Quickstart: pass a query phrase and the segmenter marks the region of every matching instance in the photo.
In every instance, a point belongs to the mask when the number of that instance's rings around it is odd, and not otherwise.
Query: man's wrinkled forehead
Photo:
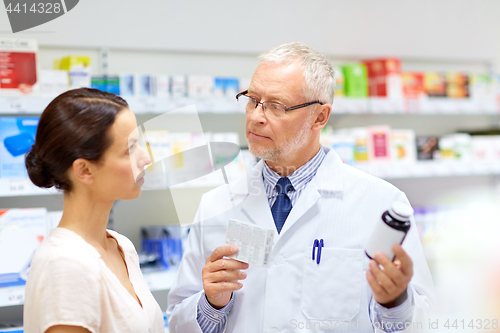
[[[278,63],[265,61],[261,63],[255,72],[249,89],[249,93],[264,94],[277,99],[294,100],[303,95],[305,83],[305,79],[303,75],[302,66],[296,61],[284,63]]]

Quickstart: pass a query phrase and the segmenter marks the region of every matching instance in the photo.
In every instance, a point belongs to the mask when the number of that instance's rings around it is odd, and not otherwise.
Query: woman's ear
[[[89,161],[85,159],[79,158],[74,161],[71,168],[70,167],[70,171],[73,177],[69,177],[74,179],[84,184],[88,185],[92,184],[94,180],[93,169],[93,165]]]

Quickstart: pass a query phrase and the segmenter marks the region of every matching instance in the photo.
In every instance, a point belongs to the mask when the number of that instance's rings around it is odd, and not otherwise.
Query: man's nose
[[[267,120],[265,113],[264,108],[262,104],[257,104],[257,107],[249,114],[248,115],[249,119],[254,122],[265,123]]]

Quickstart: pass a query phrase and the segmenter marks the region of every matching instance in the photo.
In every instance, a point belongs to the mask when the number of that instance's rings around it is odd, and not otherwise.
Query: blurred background
[[[149,168],[154,177],[138,200],[116,202],[108,226],[129,237],[140,252],[146,278],[163,310],[182,252],[182,244],[188,225],[193,218],[202,194],[225,181],[219,173],[194,178],[181,152],[208,142],[227,142],[239,144],[242,152],[220,153],[204,166],[210,169],[223,165],[234,174],[249,168],[257,162],[246,150],[245,115],[235,102],[234,95],[247,88],[258,62],[257,55],[286,42],[301,41],[327,56],[337,71],[337,88],[332,115],[322,134],[322,144],[332,146],[346,163],[390,182],[405,192],[415,210],[415,220],[436,286],[441,309],[439,327],[432,330],[499,331],[500,309],[499,215],[500,197],[500,2],[463,0],[403,0],[307,1],[292,0],[239,2],[229,1],[85,0],[53,21],[13,34],[8,15],[16,13],[16,6],[0,8],[0,210],[0,328],[22,330],[22,306],[24,299],[24,281],[32,253],[59,221],[63,196],[54,190],[39,190],[30,183],[24,168],[24,154],[33,142],[39,115],[54,97],[69,89],[88,86],[122,95],[147,131],[148,144],[158,155],[178,154],[171,162],[177,176],[171,189],[164,168]],[[167,112],[194,105],[195,111],[169,113],[174,128],[154,128],[155,118]]]

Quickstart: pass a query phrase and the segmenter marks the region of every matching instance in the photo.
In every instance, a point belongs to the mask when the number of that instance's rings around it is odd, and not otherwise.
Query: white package
[[[44,208],[28,208],[26,209],[10,209],[0,210],[0,285],[3,286],[24,284],[26,280],[31,260],[36,250],[45,238],[47,233],[46,224],[46,218],[47,210]]]
[[[234,220],[229,220],[225,243],[227,245],[234,245],[238,246],[239,252],[229,257],[231,258],[260,267],[267,267],[272,249],[274,230],[266,229],[250,224]]]

